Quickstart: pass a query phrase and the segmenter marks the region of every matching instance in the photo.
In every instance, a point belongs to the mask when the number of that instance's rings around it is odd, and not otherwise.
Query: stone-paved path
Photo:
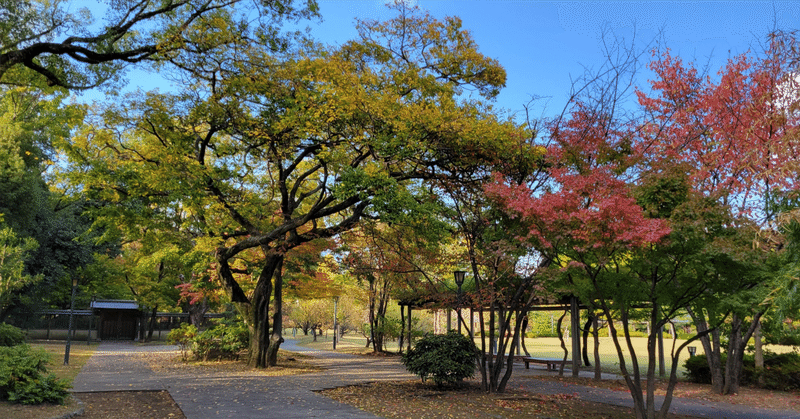
[[[168,374],[152,371],[137,353],[153,353],[164,352],[177,355],[177,347],[164,345],[146,346],[123,342],[103,343],[74,380],[73,389],[79,399],[81,392],[136,390],[167,390],[189,419],[224,418],[356,418],[373,419],[378,417],[351,406],[339,403],[317,393],[318,390],[377,380],[402,380],[413,379],[396,360],[380,358],[360,357],[326,351],[312,351],[295,345],[288,339],[281,349],[300,352],[314,352],[314,363],[326,368],[323,373],[273,377],[266,377],[258,373],[230,375],[225,373],[183,374],[172,371]]]
[[[325,368],[321,373],[276,377],[267,377],[257,372],[247,373],[197,373],[155,372],[150,369],[139,354],[177,354],[177,347],[163,345],[145,346],[122,342],[103,342],[75,379],[73,392],[136,390],[167,390],[189,419],[226,418],[338,418],[373,419],[378,417],[347,405],[342,404],[320,395],[315,391],[346,385],[383,380],[406,380],[415,378],[407,373],[396,358],[363,357],[299,347],[290,339],[281,348],[314,356],[313,362]],[[509,388],[548,394],[575,394],[585,400],[632,407],[630,395],[625,392],[533,379],[532,375],[553,373],[540,368],[524,369],[521,364],[514,372]],[[672,412],[701,417],[735,419],[800,419],[800,412],[751,408],[747,406],[708,402],[685,398],[675,398],[671,406]]]

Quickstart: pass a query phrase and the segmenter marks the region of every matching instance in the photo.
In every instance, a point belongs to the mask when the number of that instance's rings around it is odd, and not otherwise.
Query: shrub
[[[475,371],[476,348],[473,341],[467,337],[452,330],[444,335],[427,335],[417,342],[415,347],[403,355],[403,363],[409,372],[419,376],[423,382],[430,376],[438,387],[445,383],[451,384],[473,376]]]
[[[558,335],[555,326],[556,318],[551,313],[537,313],[533,312],[529,314],[529,320],[528,324],[529,330],[526,334],[527,337],[535,338],[538,337],[557,337]]]
[[[764,358],[764,368],[755,369],[754,355],[744,355],[743,362],[742,375],[740,379],[740,385],[756,386],[771,389],[787,391],[800,389],[800,354],[794,353],[777,354],[765,351]],[[707,363],[706,355],[698,355],[688,359],[684,365],[687,371],[687,379],[693,382],[711,384],[710,370]],[[724,367],[727,358],[726,354],[721,354],[721,361]]]
[[[25,333],[20,329],[11,325],[4,323],[0,323],[0,346],[13,346],[23,344],[25,341]]]
[[[764,369],[758,369],[755,368],[752,356],[745,360],[743,371],[743,383],[754,385],[758,384],[762,387],[769,389],[785,391],[796,390],[800,389],[800,354],[792,352],[792,353],[777,354],[769,352],[765,352],[764,357]],[[759,377],[762,379],[759,384]]]
[[[686,374],[688,381],[703,384],[710,384],[712,380],[711,374],[707,358],[705,354],[690,357],[685,361],[684,366],[687,372]],[[726,354],[722,354],[722,361],[724,365]]]
[[[194,338],[197,336],[198,331],[196,327],[188,323],[183,323],[177,328],[170,331],[167,337],[169,342],[178,345],[180,349],[183,361],[188,360],[188,356],[192,346]]]
[[[8,347],[0,347],[0,399],[23,404],[57,403],[62,404],[67,397],[69,385],[65,382],[58,379],[52,374],[46,374],[46,365],[50,358],[44,350],[34,350],[28,345],[22,344]]]
[[[238,358],[238,353],[247,348],[249,343],[249,334],[247,328],[242,322],[236,321],[224,321],[210,329],[204,331],[195,337],[192,349],[196,358],[206,360],[210,358],[226,358],[231,359]]]

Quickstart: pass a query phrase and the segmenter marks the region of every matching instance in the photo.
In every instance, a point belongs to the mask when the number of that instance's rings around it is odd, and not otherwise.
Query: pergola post
[[[470,337],[473,341],[475,336],[474,333],[474,310],[471,306],[470,308],[470,318],[469,331]]]
[[[400,302],[400,306],[401,312],[400,310],[401,320],[401,328],[399,340],[399,352],[402,353],[404,348],[404,338],[406,325],[405,316],[405,305],[401,303]]]
[[[408,339],[407,350],[409,351],[411,350],[412,342],[412,308],[410,304],[408,307]]]
[[[452,328],[452,310],[449,306],[447,309],[447,332],[449,332]]]
[[[581,365],[580,352],[580,336],[579,313],[578,299],[574,296],[570,296],[571,326],[572,360],[572,377],[578,377]]]
[[[663,337],[663,326],[660,326],[656,332],[657,334],[658,359],[659,365],[659,376],[664,377],[666,373],[665,366],[664,344]],[[655,308],[657,314],[656,318],[660,317],[659,308],[657,305]]]

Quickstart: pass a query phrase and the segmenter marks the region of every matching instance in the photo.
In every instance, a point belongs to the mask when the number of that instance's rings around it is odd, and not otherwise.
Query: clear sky
[[[549,98],[547,113],[561,111],[573,78],[582,74],[584,66],[595,67],[602,64],[601,41],[602,27],[610,28],[617,36],[630,41],[636,31],[636,40],[642,46],[661,33],[664,44],[686,60],[705,63],[710,59],[715,72],[729,57],[757,47],[773,29],[800,29],[800,1],[545,1],[523,0],[415,0],[416,4],[436,17],[457,16],[462,19],[464,28],[471,31],[482,53],[500,61],[507,71],[507,86],[498,98],[498,106],[519,113],[533,95]],[[383,20],[393,17],[382,0],[319,0],[323,22],[311,24],[312,34],[327,43],[341,43],[356,36],[354,18]]]
[[[583,74],[585,67],[596,68],[604,62],[601,52],[601,34],[604,27],[610,29],[614,35],[630,42],[634,35],[641,48],[660,34],[664,45],[687,61],[709,62],[714,72],[730,57],[754,48],[774,29],[800,29],[800,1],[753,1],[546,1],[524,0],[407,0],[430,12],[434,17],[457,16],[462,19],[464,28],[471,31],[482,53],[498,60],[507,70],[507,85],[498,98],[497,106],[520,115],[533,96],[546,98],[537,102],[533,116],[550,115],[560,112],[566,101],[572,79]],[[394,14],[385,6],[386,0],[318,0],[323,21],[306,23],[316,39],[329,44],[340,44],[356,37],[355,19],[390,19]],[[129,73],[130,89],[169,88],[167,83],[150,74],[133,71]],[[86,92],[81,100],[99,99],[99,92]],[[643,73],[640,85],[646,81],[647,74]]]

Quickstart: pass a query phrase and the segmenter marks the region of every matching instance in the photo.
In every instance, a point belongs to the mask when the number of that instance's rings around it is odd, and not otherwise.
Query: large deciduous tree
[[[0,84],[8,85],[57,86],[73,89],[84,89],[98,86],[119,75],[119,70],[130,64],[171,60],[187,51],[198,54],[210,53],[214,48],[231,42],[238,35],[235,31],[221,37],[218,26],[222,21],[230,29],[240,29],[245,22],[256,20],[262,25],[259,35],[269,38],[275,47],[279,44],[275,25],[285,18],[293,19],[315,15],[317,7],[313,0],[307,1],[304,7],[296,8],[291,0],[243,2],[239,0],[173,0],[161,1],[145,0],[133,2],[118,0],[109,1],[104,5],[95,3],[91,9],[83,2],[36,0],[1,0],[0,5]],[[97,22],[92,12],[100,9],[103,14],[103,22]]]
[[[428,181],[450,176],[456,167],[468,168],[503,159],[502,153],[523,134],[515,123],[499,121],[487,104],[504,84],[505,72],[497,62],[480,54],[474,42],[455,17],[440,22],[401,2],[396,6],[398,17],[387,22],[359,22],[360,38],[337,48],[310,47],[293,55],[272,55],[269,45],[248,44],[246,60],[226,62],[226,68],[210,72],[180,95],[149,94],[122,106],[111,106],[99,122],[76,137],[71,147],[75,179],[93,197],[118,204],[106,208],[108,216],[160,228],[183,228],[195,234],[195,244],[214,253],[219,280],[244,315],[252,331],[250,363],[258,367],[274,365],[281,340],[284,263],[288,254],[312,241],[333,236],[355,227],[362,218],[413,215],[435,197],[421,185]],[[182,225],[155,222],[171,211],[185,214]],[[257,262],[237,266],[237,262],[253,249],[261,253]],[[257,277],[253,289],[241,285],[236,275]]]

